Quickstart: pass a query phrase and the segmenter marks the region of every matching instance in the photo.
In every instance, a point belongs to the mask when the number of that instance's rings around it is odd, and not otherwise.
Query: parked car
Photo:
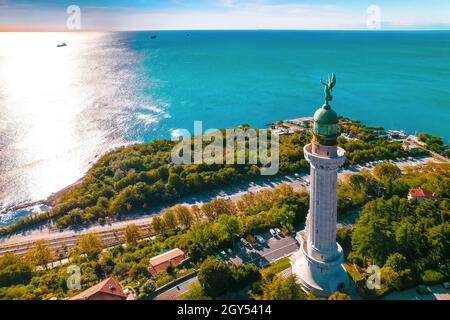
[[[243,238],[240,239],[241,243],[243,243],[245,246],[250,247],[250,243],[246,240]]]
[[[221,251],[220,254],[225,258],[227,258],[227,255],[225,251]]]
[[[233,255],[233,250],[229,248],[228,247],[227,252],[230,254],[228,255]]]
[[[282,234],[281,230],[279,228],[275,228],[275,232],[279,235],[281,236]]]
[[[275,237],[276,235],[277,237],[277,232],[273,229],[271,229],[269,230],[271,235]]]
[[[257,237],[255,237],[258,243],[263,244],[266,242],[264,238],[262,236],[258,235],[255,236]]]

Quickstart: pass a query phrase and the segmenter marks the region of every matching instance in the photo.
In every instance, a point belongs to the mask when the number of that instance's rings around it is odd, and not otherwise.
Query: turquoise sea
[[[203,120],[203,129],[230,127],[245,123],[260,127],[277,120],[311,115],[323,102],[323,89],[318,81],[332,71],[338,76],[332,105],[339,114],[360,120],[369,125],[379,125],[394,129],[403,129],[411,133],[423,131],[443,137],[446,143],[450,138],[450,32],[440,31],[392,32],[334,31],[167,31],[163,32],[89,33],[35,33],[0,33],[0,203],[3,207],[0,224],[8,224],[30,211],[10,211],[12,205],[26,201],[42,199],[80,178],[97,156],[110,148],[127,143],[149,141],[155,138],[170,138],[175,129],[184,128],[192,131],[194,120]],[[67,42],[66,48],[55,48],[61,42]]]

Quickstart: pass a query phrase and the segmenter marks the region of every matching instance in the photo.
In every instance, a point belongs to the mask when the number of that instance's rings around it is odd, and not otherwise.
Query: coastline
[[[34,206],[44,205],[50,208],[55,205],[55,202],[58,197],[65,192],[75,186],[81,184],[91,167],[104,155],[114,150],[114,149],[142,142],[135,141],[131,142],[128,142],[110,147],[106,149],[102,152],[95,155],[86,168],[84,172],[75,182],[71,183],[64,187],[52,193],[44,199],[41,199],[33,201],[24,201],[13,204],[9,206],[6,206],[2,209],[0,205],[0,216],[3,214],[7,214],[10,212],[17,212],[23,210],[27,210],[31,211]],[[39,214],[44,212],[47,210],[42,210],[42,211],[25,215],[14,221],[10,223],[0,226],[0,230],[3,227],[7,227],[15,223],[21,219],[30,216],[34,214]]]
[[[37,206],[44,205],[50,208],[55,205],[56,199],[63,193],[82,182],[86,175],[87,174],[83,174],[78,180],[59,190],[53,193],[44,199],[33,201],[23,202],[7,207],[0,212],[0,214],[6,214],[9,212],[15,212],[23,210],[29,210],[33,207]],[[42,213],[46,211],[42,211],[34,214]],[[27,215],[23,217],[30,216]],[[9,225],[5,225],[6,227]]]

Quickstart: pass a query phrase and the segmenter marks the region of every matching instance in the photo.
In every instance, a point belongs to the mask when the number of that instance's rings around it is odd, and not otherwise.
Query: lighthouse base
[[[299,250],[292,255],[290,259],[292,268],[292,274],[296,275],[298,280],[305,291],[312,292],[316,295],[322,297],[327,297],[337,291],[344,291],[349,289],[350,283],[348,275],[342,263],[344,259],[342,248],[337,244],[338,250],[336,253],[335,258],[331,261],[321,261],[314,258],[306,252],[307,244],[304,238],[304,233],[302,232],[300,237],[301,243]]]

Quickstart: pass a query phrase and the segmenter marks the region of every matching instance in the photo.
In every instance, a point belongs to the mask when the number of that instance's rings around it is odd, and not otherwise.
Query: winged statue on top
[[[327,81],[325,82],[321,79],[320,81],[323,86],[324,86],[325,98],[325,104],[328,104],[329,101],[332,101],[333,97],[332,97],[331,93],[336,83],[336,77],[334,73],[333,72],[330,76],[329,74]]]

